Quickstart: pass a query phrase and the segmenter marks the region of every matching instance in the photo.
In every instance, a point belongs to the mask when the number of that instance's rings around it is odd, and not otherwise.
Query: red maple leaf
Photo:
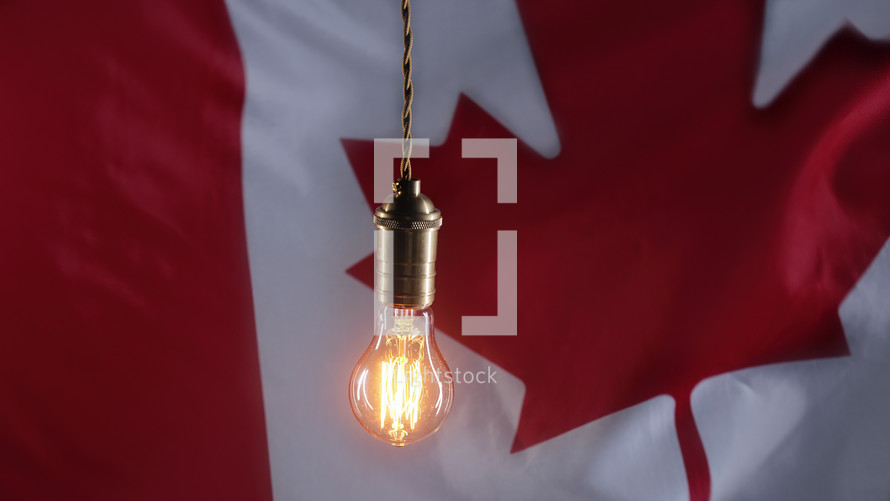
[[[884,139],[890,134],[890,53],[845,35],[836,40],[770,110],[756,110],[750,98],[760,33],[761,6],[742,0],[710,2],[690,0],[660,4],[638,0],[623,2],[518,2],[543,85],[560,133],[562,152],[548,160],[519,144],[519,204],[497,205],[494,160],[461,159],[461,138],[512,136],[466,97],[459,103],[448,140],[425,160],[415,160],[415,172],[445,217],[439,243],[437,318],[441,330],[523,380],[527,388],[513,450],[518,451],[606,415],[666,393],[675,397],[677,424],[692,499],[706,499],[709,491],[707,464],[689,407],[689,393],[701,379],[730,371],[770,363],[849,354],[837,313],[839,304],[890,235],[890,151]],[[496,315],[496,234],[496,230],[519,230],[519,332],[517,337],[460,337],[461,315]],[[344,144],[371,206],[372,143],[347,139]],[[371,256],[349,270],[371,286]]]

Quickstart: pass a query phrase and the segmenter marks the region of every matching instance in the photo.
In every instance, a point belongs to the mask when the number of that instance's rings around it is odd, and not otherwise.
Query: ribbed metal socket
[[[374,222],[378,230],[375,266],[375,288],[380,304],[401,308],[422,308],[432,305],[435,294],[435,266],[438,229],[442,226],[441,212],[435,208],[431,200],[420,192],[420,180],[400,181],[399,192],[389,196],[383,204],[375,210]]]

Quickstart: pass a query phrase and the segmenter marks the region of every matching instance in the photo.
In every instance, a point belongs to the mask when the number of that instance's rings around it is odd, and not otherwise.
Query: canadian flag
[[[129,0],[5,0],[0,7],[0,499],[13,501],[302,500],[887,500],[890,496],[890,75],[890,9],[883,0],[647,1],[415,0],[415,136],[430,139],[429,157],[414,159],[415,173],[446,218],[440,234],[436,310],[440,347],[452,368],[487,376],[458,380],[451,417],[433,438],[398,450],[371,439],[353,420],[346,393],[350,370],[373,334],[371,275],[374,138],[399,137],[401,20],[394,0]],[[498,231],[516,233],[516,336],[463,336],[464,317],[498,315]],[[463,139],[516,138],[517,203],[498,204],[496,161],[463,157]]]

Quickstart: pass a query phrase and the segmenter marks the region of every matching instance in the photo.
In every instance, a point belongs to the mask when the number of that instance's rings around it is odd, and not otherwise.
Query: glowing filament
[[[394,327],[385,333],[385,340],[388,356],[381,364],[381,390],[380,423],[382,429],[389,428],[388,432],[394,441],[404,440],[408,433],[406,425],[413,431],[420,416],[419,404],[423,393],[423,375],[421,371],[421,363],[424,357],[424,337],[413,325],[413,317],[396,317]]]

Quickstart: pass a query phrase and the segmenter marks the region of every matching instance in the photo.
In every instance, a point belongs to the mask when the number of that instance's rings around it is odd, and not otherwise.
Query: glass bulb
[[[352,410],[361,425],[374,437],[398,447],[421,440],[435,432],[445,419],[451,408],[454,388],[448,367],[435,342],[432,310],[428,308],[420,309],[404,309],[382,306],[378,308],[374,335],[370,345],[354,367],[349,383],[349,398]]]

